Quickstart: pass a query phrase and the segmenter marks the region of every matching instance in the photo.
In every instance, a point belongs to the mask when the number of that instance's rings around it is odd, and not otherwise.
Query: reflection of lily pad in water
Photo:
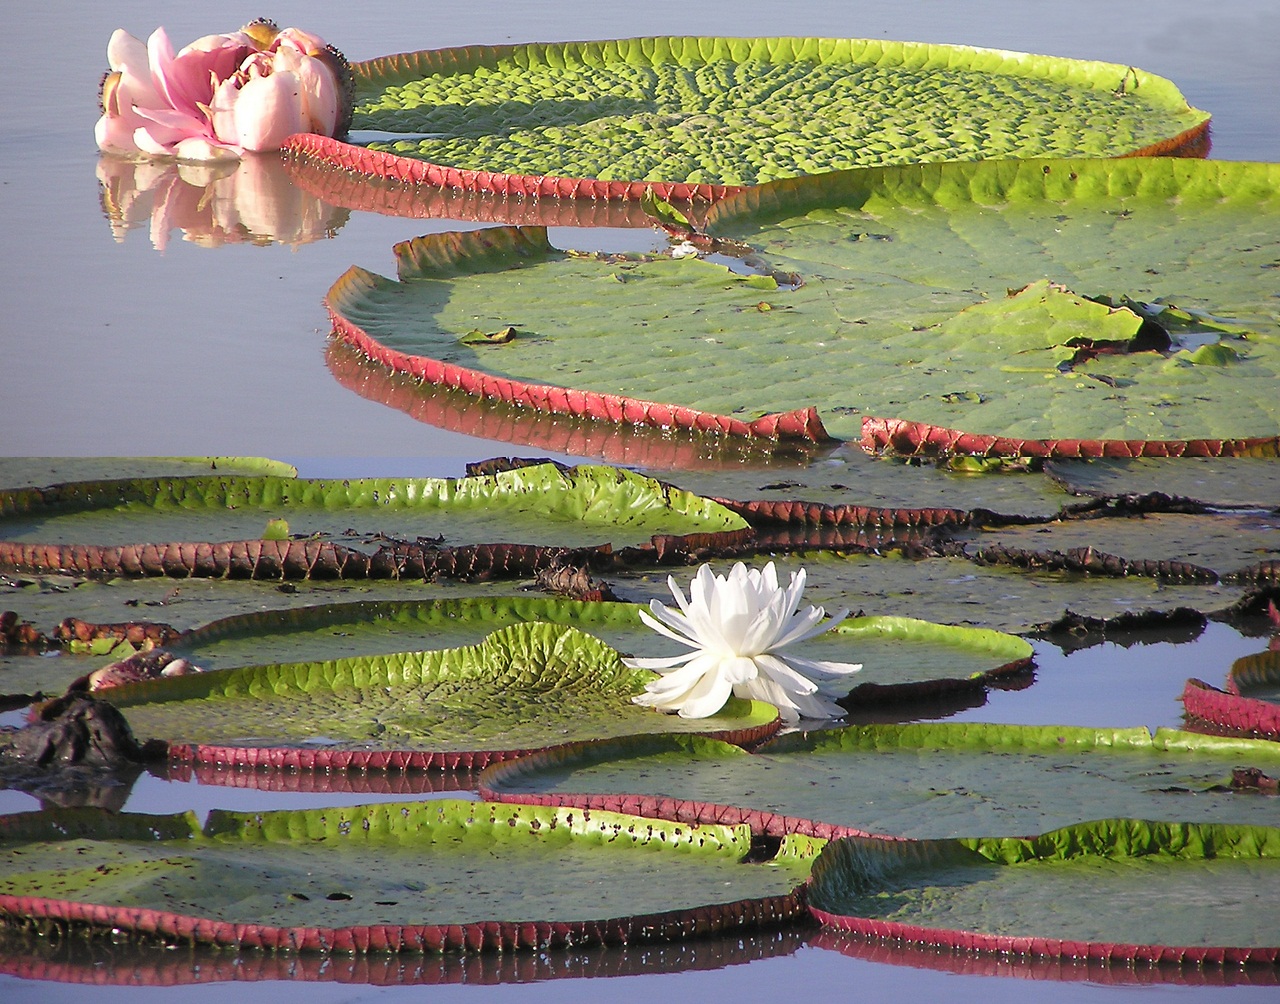
[[[472,766],[518,752],[580,739],[677,730],[728,734],[746,740],[772,731],[777,710],[768,705],[733,700],[719,715],[695,721],[672,718],[630,703],[654,674],[624,667],[616,651],[597,639],[568,626],[520,623],[498,630],[481,643],[460,648],[232,669],[113,688],[110,700],[124,711],[137,735],[168,739],[172,758],[302,766],[421,767]]]
[[[400,281],[392,282],[355,267],[335,284],[328,297],[338,335],[394,368],[486,392],[487,379],[547,410],[653,424],[685,424],[660,402],[744,420],[816,406],[828,432],[856,438],[864,415],[891,416],[974,432],[1035,439],[1126,440],[1219,439],[1280,434],[1275,384],[1280,375],[1280,337],[1271,300],[1273,262],[1280,253],[1280,176],[1272,165],[1163,160],[958,163],[877,169],[787,180],[745,191],[711,208],[710,232],[749,240],[760,250],[762,267],[803,276],[800,288],[763,292],[721,265],[697,258],[621,262],[565,254],[550,247],[540,231],[490,230],[474,235],[433,236],[398,246]],[[1123,291],[1144,303],[1166,295],[1181,305],[1229,317],[1250,335],[1225,334],[1238,357],[1228,365],[1208,365],[1191,349],[1097,355],[1059,371],[1056,358],[1028,362],[993,339],[946,327],[964,308],[997,299],[1045,274],[1082,295]],[[458,342],[467,330],[515,325],[532,336],[483,354]],[[742,382],[712,379],[726,367],[752,375]],[[870,232],[888,239],[857,240]]]
[[[550,751],[488,769],[480,780],[486,798],[631,811],[690,821],[746,822],[767,833],[801,832],[823,837],[871,833],[916,838],[1023,834],[1124,812],[1161,820],[1280,825],[1280,801],[1227,790],[1234,768],[1247,762],[1269,771],[1280,765],[1280,746],[1262,741],[1217,739],[1169,730],[1113,729],[959,723],[853,726],[838,730],[783,735],[754,753],[697,737],[635,737]]]
[[[294,148],[349,163],[358,170],[415,178],[450,187],[493,189],[518,194],[629,194],[628,182],[644,180],[710,186],[755,184],[772,179],[877,164],[1002,157],[1105,156],[1194,148],[1202,143],[1209,116],[1189,107],[1172,83],[1130,67],[969,47],[866,40],[783,38],[643,38],[614,41],[513,45],[407,53],[359,63],[355,137],[376,151],[432,162],[432,171],[382,160],[316,137],[294,142]]]
[[[424,951],[532,948],[559,944],[672,939],[743,923],[751,925],[795,917],[802,909],[792,890],[805,879],[817,846],[802,838],[789,842],[769,864],[743,864],[751,839],[746,827],[688,827],[608,813],[591,814],[461,801],[431,801],[253,814],[215,810],[201,830],[191,817],[64,813],[14,820],[0,832],[0,852],[11,865],[0,880],[0,911],[12,918],[37,916],[85,924],[98,934],[111,931],[241,947],[339,951]]]
[[[829,844],[815,865],[808,901],[822,923],[872,937],[910,937],[912,941],[954,948],[1070,956],[1137,958],[1153,962],[1189,957],[1207,963],[1273,962],[1280,957],[1277,935],[1280,925],[1280,830],[1261,827],[1151,823],[1130,819],[1112,819],[1072,826],[1028,839],[978,839],[911,843],[850,838]]]

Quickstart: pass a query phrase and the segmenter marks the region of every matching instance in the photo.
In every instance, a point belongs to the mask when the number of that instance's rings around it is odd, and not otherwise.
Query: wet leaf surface
[[[214,812],[201,830],[190,817],[104,816],[46,816],[36,827],[9,822],[0,850],[22,870],[7,870],[0,888],[6,910],[27,897],[125,908],[114,915],[124,930],[138,930],[127,909],[145,908],[175,915],[169,927],[199,931],[195,940],[227,943],[250,939],[257,929],[343,929],[381,925],[448,926],[498,921],[542,924],[550,941],[552,924],[600,921],[652,914],[670,914],[785,896],[806,876],[814,847],[801,841],[766,867],[740,864],[750,844],[746,828],[678,826],[606,813],[590,814],[470,802],[438,801],[250,814]],[[503,939],[513,948],[520,934]],[[204,918],[195,927],[183,918]]]
[[[514,764],[493,766],[480,780],[486,796],[652,812],[674,818],[743,821],[774,834],[796,831],[829,836],[849,831],[916,838],[1017,835],[1119,814],[1169,821],[1280,823],[1280,800],[1237,794],[1230,790],[1231,771],[1242,762],[1280,765],[1280,750],[1266,741],[1220,740],[1170,730],[1112,729],[941,723],[933,724],[866,726],[781,736],[752,755],[726,744],[693,738],[663,737],[618,741],[543,754]]]
[[[905,419],[971,432],[1027,439],[1150,441],[1274,437],[1280,430],[1273,388],[1280,369],[1280,337],[1271,303],[1271,264],[1279,253],[1274,166],[1152,159],[1114,161],[995,161],[852,171],[769,184],[718,202],[708,217],[711,232],[747,242],[757,249],[756,270],[800,275],[804,284],[766,294],[771,310],[760,311],[761,291],[721,264],[695,257],[619,261],[557,252],[537,229],[425,238],[399,246],[399,282],[353,268],[329,291],[339,335],[393,368],[488,395],[528,399],[529,405],[618,422],[619,396],[630,402],[629,420],[684,425],[655,415],[658,402],[745,422],[814,405],[828,434],[858,439],[864,416]],[[1176,342],[1171,350],[1105,354],[1073,362],[1079,347],[1030,354],[992,334],[982,339],[955,324],[966,308],[998,300],[1043,274],[1083,297],[1122,291],[1138,300],[1168,302],[1228,318],[1248,334],[1220,334],[1238,358],[1225,367]],[[531,334],[495,355],[459,345],[459,334],[511,324]],[[711,378],[727,367],[753,374],[747,383]],[[1093,326],[1073,322],[1074,338],[1093,338]],[[1063,329],[1051,341],[1060,347],[1075,339]],[[585,392],[572,399],[547,387]]]
[[[375,149],[471,170],[565,177],[747,185],[782,177],[877,164],[998,157],[1105,155],[1129,153],[1201,126],[1208,116],[1189,108],[1171,83],[1124,66],[951,46],[862,40],[687,38],[648,39],[443,50],[384,57],[356,65],[359,84],[354,130]]]
[[[865,929],[865,920],[915,925],[922,941],[959,946],[958,932],[977,932],[973,947],[999,950],[1013,943],[995,939],[1037,940],[1041,954],[1080,954],[1088,943],[1090,955],[1127,955],[1127,944],[1197,947],[1232,946],[1205,961],[1247,959],[1247,946],[1260,946],[1257,962],[1274,958],[1277,923],[1274,892],[1280,884],[1280,864],[1275,859],[1280,831],[1258,827],[1164,825],[1117,819],[1071,827],[1025,841],[984,839],[906,844],[851,839],[831,845],[816,865],[810,903],[846,929]]]

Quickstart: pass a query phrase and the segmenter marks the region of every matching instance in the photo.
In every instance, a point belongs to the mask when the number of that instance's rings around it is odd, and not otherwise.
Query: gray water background
[[[296,462],[304,475],[457,475],[466,462],[521,450],[436,429],[339,386],[324,364],[327,320],[319,301],[332,281],[353,262],[383,274],[393,271],[392,243],[421,233],[474,226],[450,221],[412,221],[355,213],[334,239],[293,248],[233,246],[212,250],[174,239],[163,254],[153,250],[144,227],[116,243],[101,210],[92,130],[107,38],[117,26],[143,37],[162,23],[177,44],[265,15],[318,32],[355,59],[448,45],[682,34],[845,36],[972,44],[1135,65],[1175,80],[1192,105],[1214,112],[1212,157],[1280,161],[1280,12],[1271,0],[1148,0],[850,2],[729,0],[628,4],[470,1],[462,4],[234,2],[217,7],[144,0],[111,3],[54,1],[47,5],[5,3],[0,24],[0,455],[84,456],[230,454],[271,456]],[[726,1000],[939,998],[999,1001],[1276,1000],[1275,987],[1103,987],[1092,984],[958,975],[860,960],[808,946],[789,955],[716,970],[489,986],[381,987],[332,984],[223,984],[171,989],[65,985],[0,977],[0,1001],[208,1001],[305,999],[315,1002],[422,998],[444,1001]],[[1216,627],[1195,643],[1102,650],[1059,662],[1042,652],[1040,681],[1027,692],[1002,696],[965,717],[1005,721],[1057,720],[1067,724],[1167,724],[1168,691],[1200,665],[1212,680],[1238,654],[1261,646]],[[1106,682],[1119,673],[1137,696],[1121,723],[1112,720]],[[204,790],[208,803],[239,808],[244,793]],[[140,811],[171,811],[157,794]]]

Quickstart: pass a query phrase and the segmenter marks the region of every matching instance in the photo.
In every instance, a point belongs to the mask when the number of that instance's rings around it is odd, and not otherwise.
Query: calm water
[[[672,34],[796,35],[874,37],[981,45],[1132,64],[1175,80],[1192,105],[1214,112],[1213,157],[1280,161],[1280,23],[1272,0],[1033,3],[1025,0],[834,3],[830,0],[650,2],[644,5],[480,0],[454,5],[411,5],[383,0],[347,5],[228,3],[215,10],[144,0],[104,4],[55,0],[51,7],[10,4],[3,16],[0,124],[0,217],[5,235],[0,303],[0,455],[253,454],[294,460],[306,475],[458,474],[467,460],[546,449],[477,439],[426,424],[346,388],[327,367],[323,292],[352,263],[388,273],[392,243],[431,230],[472,226],[445,220],[410,221],[356,213],[327,220],[337,238],[293,247],[202,247],[145,220],[116,241],[101,210],[92,127],[106,41],[115,26],[143,36],[163,23],[177,44],[264,15],[318,32],[355,59],[441,45]],[[999,978],[844,955],[828,946],[765,939],[734,953],[717,943],[641,974],[473,986],[489,977],[459,968],[460,985],[432,987],[432,999],[536,1001],[553,999],[774,998],[794,991],[834,997],[855,988],[874,997],[984,997],[992,1001],[1187,998],[1275,999],[1275,987],[1158,986],[1124,990],[1022,970]],[[1177,715],[1168,698],[1194,670],[1215,679],[1235,655],[1259,646],[1216,628],[1192,645],[1092,652],[1062,660],[1045,651],[1038,685],[965,714],[973,720],[1170,725]],[[91,987],[0,977],[0,998],[7,1000],[232,1000],[247,989],[225,982],[179,990]],[[311,1001],[409,998],[413,987],[377,987],[357,982],[253,985],[253,996],[306,997]],[[1123,722],[1112,721],[1102,681],[1118,676],[1136,697]],[[140,786],[129,808],[169,811],[174,789],[155,782]],[[241,807],[246,795],[205,788],[193,802]],[[603,965],[564,971],[624,973],[607,958]],[[611,454],[606,443],[587,460]]]

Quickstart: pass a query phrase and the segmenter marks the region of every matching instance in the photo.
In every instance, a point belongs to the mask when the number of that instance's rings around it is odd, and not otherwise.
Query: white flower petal
[[[799,709],[785,690],[769,677],[760,674],[756,679],[740,685],[734,688],[734,693],[741,698],[766,702],[777,707],[782,718],[788,722],[799,721]]]
[[[687,598],[672,576],[667,582],[680,612],[653,600],[648,613],[641,612],[642,622],[663,636],[697,650],[690,654],[652,659],[626,659],[625,665],[662,671],[663,677],[646,685],[646,692],[636,702],[679,712],[686,717],[703,717],[720,709],[729,693],[774,704],[789,722],[803,715],[822,718],[842,715],[844,710],[819,694],[820,685],[861,669],[861,665],[781,656],[778,651],[791,644],[829,631],[848,615],[846,610],[827,622],[823,608],[811,606],[797,613],[807,576],[803,569],[793,574],[786,589],[780,587],[776,565],[771,562],[761,571],[737,562],[726,576],[716,575],[706,563],[694,574]]]
[[[776,633],[771,645],[771,649],[777,649],[825,632],[829,628],[822,626],[823,608],[811,606],[801,613],[792,615],[784,626],[784,630]]]
[[[715,714],[721,710],[732,693],[733,686],[718,673],[710,673],[704,675],[686,697],[679,711],[680,716],[684,718],[704,718]]]
[[[683,664],[698,657],[700,652],[694,651],[680,655],[667,658],[623,658],[621,663],[629,668],[635,668],[653,670],[662,670]]]
[[[654,616],[643,610],[639,611],[640,619],[653,630],[674,641],[697,648],[702,648],[702,642],[690,634],[676,633],[679,629],[673,622],[675,615],[655,599],[651,604],[651,609]],[[666,624],[671,624],[676,630],[667,627]]]
[[[764,654],[756,658],[756,665],[790,694],[806,694],[816,692],[817,684],[809,680],[790,666],[787,662],[775,656],[768,654]]]
[[[813,660],[793,655],[788,655],[785,660],[794,668],[825,676],[838,677],[860,671],[863,667],[859,664]]]

